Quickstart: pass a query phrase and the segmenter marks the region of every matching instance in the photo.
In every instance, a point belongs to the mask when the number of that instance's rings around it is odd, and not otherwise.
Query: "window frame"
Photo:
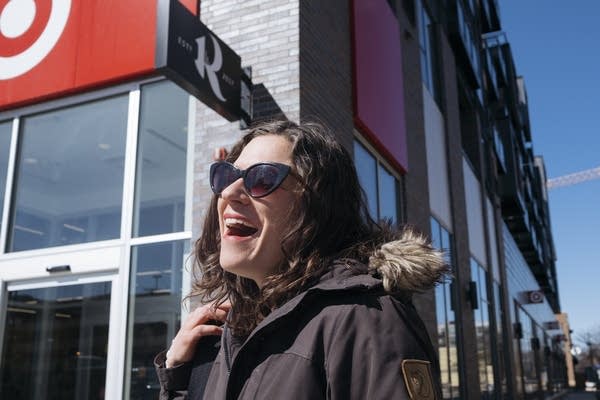
[[[0,338],[3,332],[2,322],[4,321],[8,286],[31,282],[44,281],[54,284],[55,276],[49,276],[45,268],[49,265],[70,265],[72,270],[63,275],[71,279],[107,273],[116,274],[117,287],[111,293],[118,307],[111,307],[111,322],[115,313],[119,325],[114,327],[116,343],[111,349],[116,360],[110,365],[111,391],[106,392],[107,398],[122,398],[127,370],[130,366],[126,365],[126,343],[128,320],[127,302],[129,297],[132,248],[139,245],[178,241],[189,242],[192,238],[192,220],[194,173],[194,148],[198,100],[188,94],[187,151],[185,171],[185,210],[183,230],[169,233],[138,237],[133,237],[132,229],[136,171],[136,163],[139,153],[137,147],[139,132],[140,91],[143,85],[166,80],[162,77],[153,77],[28,106],[0,112],[0,121],[12,123],[11,142],[4,206],[0,216],[2,223],[0,233],[0,324]],[[6,252],[8,223],[14,204],[14,179],[21,133],[20,128],[22,118],[34,115],[124,94],[128,95],[127,106],[127,119],[121,220],[119,237],[114,239],[12,252]],[[188,293],[191,287],[189,252],[193,251],[193,245],[186,248],[181,286],[182,293]],[[181,301],[181,321],[190,312]],[[95,261],[79,265],[79,256]]]
[[[356,160],[354,152],[354,146],[357,144],[361,145],[366,151],[375,161],[376,202],[377,216],[370,216],[377,221],[381,221],[381,206],[380,195],[381,191],[380,184],[380,174],[379,169],[382,168],[386,171],[393,177],[395,182],[396,202],[396,221],[392,221],[397,225],[405,223],[406,213],[404,209],[405,204],[404,197],[404,180],[401,174],[396,171],[362,135],[355,130],[353,138],[352,155],[356,166]]]
[[[436,32],[435,23],[429,10],[423,0],[415,0],[416,29],[418,38],[421,80],[438,106],[439,107],[441,103],[440,99],[441,93],[438,60]],[[424,23],[428,20],[428,24]]]

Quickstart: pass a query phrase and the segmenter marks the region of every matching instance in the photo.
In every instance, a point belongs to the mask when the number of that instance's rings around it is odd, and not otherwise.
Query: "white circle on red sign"
[[[0,56],[0,80],[12,79],[29,71],[43,60],[55,46],[61,36],[69,17],[71,6],[71,0],[53,0],[49,18],[45,28],[37,39],[26,49],[18,54],[7,56]],[[0,34],[8,38],[16,38],[24,34],[31,26],[36,15],[36,6],[34,0],[10,0],[0,12]]]
[[[36,11],[36,6],[34,0],[25,0],[19,1],[11,0],[5,7],[0,14],[0,33],[9,38],[19,37],[29,29],[35,17]]]

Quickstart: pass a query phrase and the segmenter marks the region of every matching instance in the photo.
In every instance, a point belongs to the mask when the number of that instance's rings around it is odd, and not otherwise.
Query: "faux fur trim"
[[[407,229],[402,234],[400,239],[383,244],[369,259],[369,272],[382,279],[385,290],[392,293],[400,291],[420,292],[432,288],[437,284],[443,282],[449,271],[449,267],[444,260],[443,253],[433,248],[430,243],[424,236]]]

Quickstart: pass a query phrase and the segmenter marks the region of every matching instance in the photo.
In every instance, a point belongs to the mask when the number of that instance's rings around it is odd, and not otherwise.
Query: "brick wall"
[[[254,104],[255,116],[259,118],[283,117],[298,122],[300,110],[299,89],[299,0],[201,0],[201,20],[216,34],[241,56],[243,66],[251,66],[255,91]],[[210,189],[207,184],[208,170],[214,149],[220,147],[230,148],[244,133],[237,122],[230,123],[198,101],[194,140],[195,148],[193,218],[193,237],[198,237],[205,210],[211,195]]]
[[[353,147],[351,39],[350,26],[350,2],[346,0],[300,0],[300,7],[300,120],[318,121],[333,129],[341,143],[351,152]]]

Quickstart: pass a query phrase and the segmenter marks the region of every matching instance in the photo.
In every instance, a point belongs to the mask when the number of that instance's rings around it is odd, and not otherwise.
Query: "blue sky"
[[[528,95],[534,154],[543,156],[549,178],[560,176],[600,166],[600,23],[600,0],[581,0],[571,1],[499,0],[502,27],[511,45],[517,73],[524,76]],[[600,332],[600,256],[595,252],[600,246],[600,178],[568,187],[556,188],[549,192],[551,220],[557,257],[558,284],[562,311],[568,313],[576,342],[579,334],[593,329]]]

